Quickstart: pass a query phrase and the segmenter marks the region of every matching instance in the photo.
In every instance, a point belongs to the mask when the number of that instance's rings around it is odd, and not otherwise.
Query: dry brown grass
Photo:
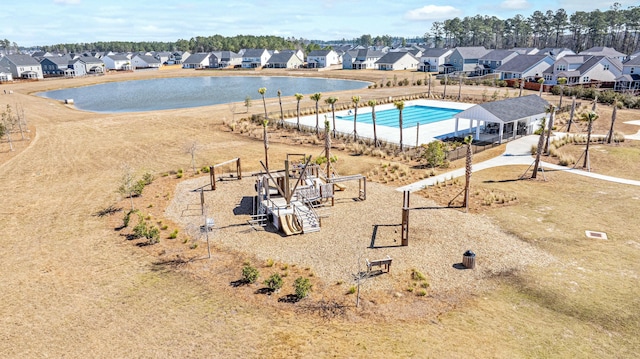
[[[509,181],[524,172],[524,168],[493,169],[474,174],[474,186],[496,192],[517,194],[518,204],[504,207],[486,206],[483,213],[509,232],[560,260],[550,268],[525,271],[492,279],[495,290],[456,304],[434,320],[416,317],[387,321],[368,313],[384,310],[392,312],[399,303],[408,314],[422,303],[423,297],[377,299],[365,301],[364,315],[355,310],[331,319],[319,314],[317,308],[272,305],[273,296],[254,295],[250,287],[231,288],[227,282],[240,276],[232,265],[251,258],[217,246],[212,261],[192,261],[193,271],[181,271],[181,259],[161,264],[153,247],[138,248],[114,231],[107,221],[92,214],[121,200],[115,192],[121,175],[120,165],[125,161],[141,174],[147,171],[159,173],[180,168],[189,169],[190,158],[182,148],[194,140],[204,145],[196,155],[198,167],[241,156],[245,171],[257,171],[257,159],[262,155],[262,140],[231,132],[222,120],[232,118],[227,106],[130,114],[95,114],[75,111],[56,102],[25,95],[32,92],[100,81],[150,77],[158,74],[138,73],[93,78],[49,81],[11,85],[14,95],[0,96],[0,108],[19,100],[38,135],[27,148],[0,163],[0,182],[3,186],[0,252],[2,267],[0,286],[0,354],[4,357],[205,357],[213,355],[224,357],[342,356],[449,357],[473,356],[488,357],[633,357],[638,346],[638,251],[637,228],[640,199],[639,189],[556,172],[548,173],[549,182]],[[340,153],[344,173],[366,173],[381,163],[381,159]],[[316,155],[321,149],[293,143],[272,143],[270,154],[275,161],[300,150]],[[343,99],[355,94],[376,97],[397,94],[413,88],[388,88],[338,93]],[[379,81],[388,74],[377,71],[337,71],[320,75],[358,77]],[[143,209],[159,220],[165,193],[149,188],[147,195],[159,201],[152,207]],[[609,242],[584,238],[584,229],[607,231]],[[213,75],[217,72],[168,70],[162,76]],[[342,287],[343,294],[348,286],[318,281],[318,285]],[[620,120],[620,131],[637,133],[637,128],[625,127]],[[630,119],[638,119],[638,112],[621,112]],[[403,287],[409,284],[409,273],[401,278]],[[293,262],[288,264],[289,278],[294,275]],[[161,241],[174,225],[163,218],[168,227]],[[282,270],[280,262],[268,270]],[[295,109],[295,99],[284,105]],[[276,109],[276,100],[269,100],[268,105]],[[428,222],[427,228],[441,225]],[[181,230],[176,245],[181,246]]]

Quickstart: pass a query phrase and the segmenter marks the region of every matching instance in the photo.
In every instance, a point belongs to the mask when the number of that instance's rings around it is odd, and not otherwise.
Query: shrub
[[[130,220],[132,214],[139,214],[139,211],[137,210],[131,210],[127,212],[126,212],[123,218],[123,227],[128,227]]]
[[[152,173],[147,172],[145,173],[144,173],[141,180],[144,185],[150,185],[155,179]]]
[[[414,280],[419,281],[426,280],[426,276],[416,269],[412,269],[411,278]]]
[[[266,260],[265,266],[268,267],[273,267],[274,263],[274,260],[270,258]]]
[[[242,277],[244,282],[249,283],[255,283],[255,282],[259,276],[259,272],[256,267],[250,266],[252,265],[248,263],[243,266],[242,273]]]
[[[299,277],[294,281],[293,288],[294,286],[295,295],[300,299],[307,297],[312,288],[312,286],[309,279],[307,278]]]
[[[201,172],[204,173],[208,173],[210,172],[210,168],[208,166],[204,166],[201,168]]]
[[[276,273],[272,275],[263,283],[271,290],[276,291],[282,288],[283,284],[283,280],[279,274]]]
[[[432,141],[427,145],[425,150],[422,155],[422,158],[426,160],[428,166],[435,167],[442,166],[444,163],[446,155],[445,152],[445,144],[441,141]]]
[[[416,292],[417,297],[418,296],[426,296],[427,292],[425,289],[421,289]]]
[[[559,158],[559,164],[563,166],[568,166],[574,164],[575,164],[576,161],[574,157],[570,155],[561,155]]]
[[[176,229],[170,233],[169,238],[170,239],[176,239],[178,234],[178,229]]]

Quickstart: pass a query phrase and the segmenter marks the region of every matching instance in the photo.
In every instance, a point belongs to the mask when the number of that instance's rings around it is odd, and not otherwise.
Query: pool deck
[[[403,129],[403,139],[404,145],[411,146],[417,146],[431,142],[436,139],[453,136],[455,131],[455,118],[432,123],[419,125],[419,134],[417,134],[417,126],[409,127]],[[473,104],[420,99],[422,100],[417,100],[405,101],[405,107],[420,105],[426,106],[465,110],[473,106]],[[385,142],[399,143],[400,132],[398,128],[386,126],[378,125],[377,130],[378,139]],[[348,134],[353,134],[353,121],[343,120],[336,118],[336,131]],[[373,139],[373,125],[364,123],[358,122],[357,127],[358,136],[366,138]],[[459,122],[458,136],[474,131],[468,121],[463,120]],[[306,126],[315,127],[316,114],[308,116],[300,117],[300,124]],[[332,112],[327,113],[321,113],[319,116],[319,126],[323,131],[325,116],[332,124]],[[395,108],[394,104],[390,104],[376,105],[376,112]],[[367,106],[358,108],[358,114],[365,114],[371,112],[371,108]],[[349,110],[335,111],[336,116],[347,116]],[[295,117],[284,120],[288,123],[295,124],[297,120]]]

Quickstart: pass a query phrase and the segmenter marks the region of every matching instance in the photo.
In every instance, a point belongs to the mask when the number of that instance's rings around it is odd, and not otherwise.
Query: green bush
[[[201,168],[201,172],[204,173],[208,173],[210,172],[210,168],[208,166],[204,166]]]
[[[151,173],[147,172],[142,176],[142,181],[144,184],[145,185],[150,185],[153,181],[155,179],[153,175]]]
[[[356,286],[352,286],[354,285],[350,286],[347,293],[349,294],[353,294],[355,293],[357,289]]]
[[[271,275],[264,283],[270,290],[275,291],[276,291],[282,288],[283,284],[283,280],[281,276],[277,273]]]
[[[128,227],[130,220],[132,214],[139,214],[139,211],[137,210],[131,210],[127,212],[126,212],[123,219],[123,227]]]
[[[298,277],[294,282],[293,286],[294,286],[295,295],[300,299],[307,297],[312,288],[311,282],[308,278]]]
[[[169,238],[170,239],[176,239],[178,234],[178,229],[176,229],[170,233]]]
[[[441,141],[433,141],[427,144],[425,149],[422,155],[422,157],[430,167],[438,167],[443,165],[446,157],[445,148],[445,144]]]
[[[426,280],[426,278],[423,273],[422,273],[416,269],[412,269],[411,278],[418,281]]]
[[[242,270],[242,277],[244,282],[249,283],[255,283],[255,282],[259,276],[259,271],[254,267],[250,265],[252,264],[245,264]]]

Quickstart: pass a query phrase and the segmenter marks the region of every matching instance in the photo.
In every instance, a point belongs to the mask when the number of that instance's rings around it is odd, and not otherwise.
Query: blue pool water
[[[424,124],[437,122],[453,118],[454,115],[463,111],[462,110],[416,105],[414,106],[408,106],[403,109],[403,128],[415,127],[417,123]],[[396,108],[387,110],[376,111],[376,124],[382,126],[386,126],[395,128],[399,128],[399,112]],[[358,122],[372,124],[373,122],[371,112],[367,113],[358,113],[356,120]],[[353,121],[354,117],[352,114],[348,116],[336,116],[336,119],[349,121]]]

